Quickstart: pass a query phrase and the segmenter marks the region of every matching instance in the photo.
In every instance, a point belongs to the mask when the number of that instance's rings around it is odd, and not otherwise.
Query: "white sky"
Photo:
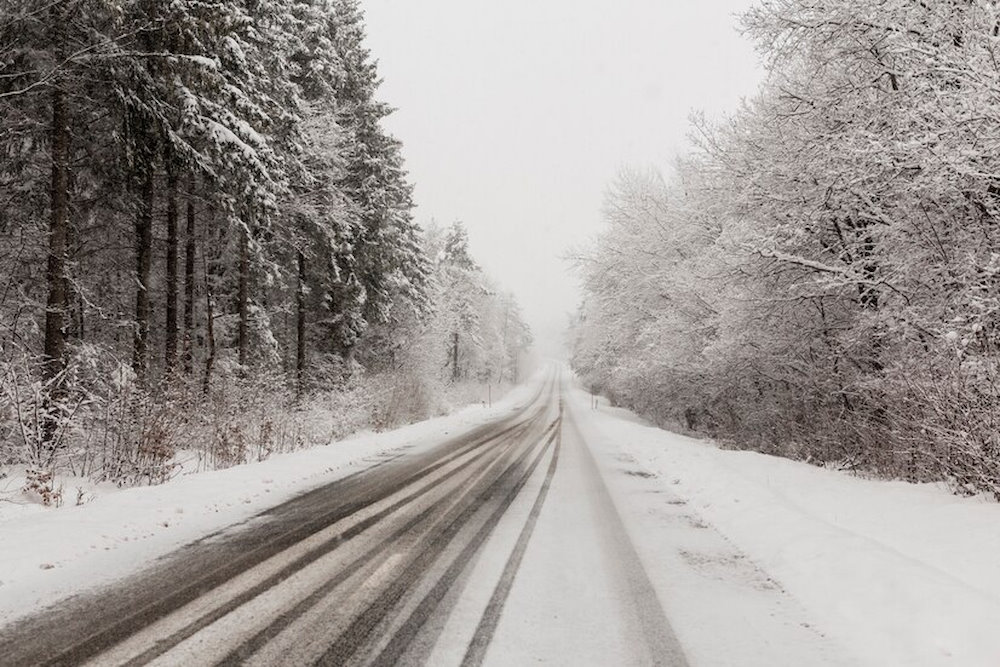
[[[625,165],[669,167],[674,155],[685,151],[689,112],[702,109],[712,117],[736,108],[741,97],[753,94],[762,76],[752,46],[736,32],[735,14],[751,5],[753,0],[490,0],[363,0],[370,46],[384,80],[379,97],[399,109],[385,124],[404,144],[404,154],[415,190],[417,220],[448,224],[459,219],[468,227],[473,254],[494,278],[516,294],[543,350],[549,353],[580,299],[575,279],[563,258],[569,248],[586,244],[601,228],[600,212],[604,191]]]

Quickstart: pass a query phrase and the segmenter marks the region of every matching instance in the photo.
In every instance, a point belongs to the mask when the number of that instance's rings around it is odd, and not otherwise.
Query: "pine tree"
[[[358,222],[353,247],[353,258],[356,262],[334,307],[340,312],[342,320],[353,323],[346,332],[343,343],[350,349],[370,322],[384,322],[389,319],[396,291],[415,308],[422,309],[427,305],[426,285],[430,268],[420,251],[419,231],[412,219],[412,187],[407,183],[398,141],[385,133],[380,123],[393,109],[375,99],[379,82],[376,66],[364,44],[363,16],[357,0],[334,0],[334,45],[340,57],[342,72],[335,86],[335,94],[340,103],[337,119],[344,134],[345,171],[338,184],[345,193]],[[351,311],[361,306],[361,314]]]
[[[440,265],[431,266],[423,234],[412,218],[412,190],[404,170],[401,144],[381,127],[391,109],[377,99],[378,72],[365,44],[361,5],[353,0],[264,0],[228,2],[132,0],[12,0],[0,30],[0,255],[1,396],[30,396],[21,414],[42,415],[42,422],[8,429],[8,411],[0,410],[0,433],[20,432],[32,456],[10,455],[7,441],[0,441],[0,458],[48,464],[65,455],[57,450],[64,438],[104,428],[124,460],[104,460],[101,474],[126,483],[138,460],[157,468],[144,479],[160,479],[171,454],[170,435],[147,427],[150,414],[168,415],[178,395],[197,417],[195,393],[234,429],[244,429],[243,399],[283,401],[346,382],[357,367],[389,377],[427,377],[438,392],[448,335],[459,332],[462,376],[491,377],[503,372],[518,318],[478,270],[466,270],[464,305],[447,301]],[[434,402],[415,401],[410,419],[425,415]]]

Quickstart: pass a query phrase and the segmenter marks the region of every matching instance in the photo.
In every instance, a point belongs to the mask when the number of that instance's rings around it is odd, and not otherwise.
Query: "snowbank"
[[[633,414],[601,404],[599,410],[578,409],[581,423],[589,437],[601,438],[625,451],[743,551],[805,607],[826,632],[849,648],[865,665],[1000,665],[1000,505],[986,500],[954,497],[944,487],[862,479],[848,474],[757,453],[722,450],[707,442],[674,434],[643,424]],[[572,398],[580,407],[589,405],[590,395],[575,389]]]
[[[499,417],[530,399],[543,377],[542,372],[489,407],[474,404],[449,415],[380,434],[365,433],[325,446],[274,456],[265,461],[221,470],[184,475],[160,486],[119,489],[113,487],[96,489],[97,495],[81,506],[73,505],[73,484],[65,484],[66,503],[57,509],[24,500],[19,491],[22,481],[15,478],[0,480],[0,602],[0,625],[30,613],[62,598],[131,574],[156,558],[212,532],[247,519],[290,498],[401,453],[431,447],[447,437]]]

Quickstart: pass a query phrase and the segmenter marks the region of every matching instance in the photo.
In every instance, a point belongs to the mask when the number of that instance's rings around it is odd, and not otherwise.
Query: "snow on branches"
[[[614,196],[606,214],[610,228],[581,266],[588,295],[577,328],[576,365],[592,383],[658,419],[715,434],[743,446],[918,479],[949,479],[959,490],[1000,492],[1000,453],[992,417],[1000,407],[999,288],[995,272],[1000,214],[1000,87],[997,82],[1000,15],[994,2],[830,1],[774,0],[761,3],[743,16],[743,28],[758,44],[769,71],[760,93],[724,124],[695,120],[696,149],[665,187],[649,183]]]

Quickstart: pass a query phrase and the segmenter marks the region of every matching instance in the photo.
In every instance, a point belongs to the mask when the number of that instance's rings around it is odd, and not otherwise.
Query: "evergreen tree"
[[[336,119],[343,132],[344,173],[338,184],[349,200],[351,213],[357,221],[352,247],[354,265],[333,297],[331,307],[341,323],[341,343],[348,349],[355,345],[369,323],[388,321],[397,292],[416,309],[424,309],[428,303],[426,287],[429,266],[420,251],[419,232],[412,218],[412,187],[407,183],[398,141],[386,134],[380,123],[393,110],[375,98],[379,81],[375,64],[364,44],[363,16],[357,0],[333,0],[333,41],[340,58],[342,70],[335,86],[335,94],[340,103]]]
[[[377,69],[366,47],[361,6],[350,0],[240,0],[233,2],[126,0],[7,0],[0,30],[0,401],[15,400],[16,410],[0,403],[0,461],[12,459],[49,467],[66,454],[66,439],[104,430],[100,474],[131,484],[139,474],[158,481],[169,474],[172,436],[199,424],[228,422],[211,436],[213,460],[220,464],[244,459],[246,442],[270,442],[264,431],[248,435],[242,422],[251,402],[280,403],[296,393],[304,403],[311,393],[362,381],[357,369],[392,376],[423,372],[435,379],[440,368],[424,368],[444,338],[432,335],[438,294],[419,228],[412,219],[412,193],[403,167],[401,145],[380,126],[390,109],[377,100]],[[411,418],[426,414],[430,401],[415,404]],[[178,401],[191,409],[179,415]]]

